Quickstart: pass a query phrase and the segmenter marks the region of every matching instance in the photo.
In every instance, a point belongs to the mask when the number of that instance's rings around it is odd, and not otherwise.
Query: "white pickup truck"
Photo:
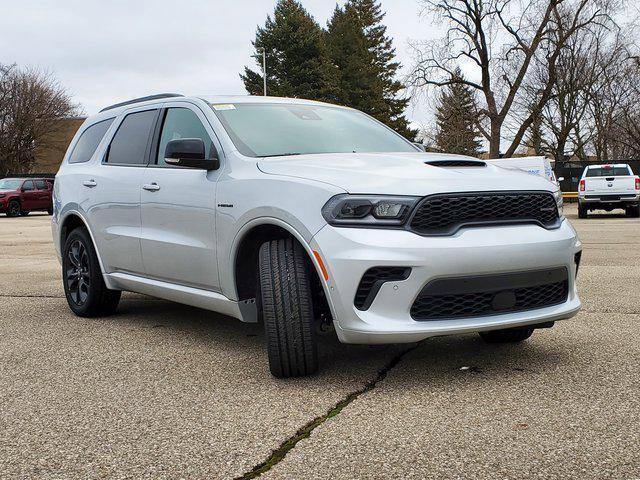
[[[627,215],[631,217],[640,217],[640,178],[634,174],[629,165],[625,164],[609,164],[607,165],[591,165],[586,167],[579,184],[579,218],[587,218],[589,210],[601,209],[609,212],[617,208],[625,209]]]

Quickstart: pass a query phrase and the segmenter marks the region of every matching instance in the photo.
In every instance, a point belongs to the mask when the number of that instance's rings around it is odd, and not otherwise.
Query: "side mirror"
[[[418,148],[420,151],[425,152],[426,152],[426,148],[423,143],[417,142],[412,142],[414,146]]]
[[[206,158],[205,153],[205,145],[202,139],[198,138],[188,138],[184,139],[173,140],[168,142],[165,151],[165,162],[170,165],[207,170],[215,170],[219,168],[220,163],[213,147],[211,149],[211,158]]]

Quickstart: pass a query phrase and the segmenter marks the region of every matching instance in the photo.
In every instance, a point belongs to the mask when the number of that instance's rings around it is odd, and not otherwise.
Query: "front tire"
[[[626,208],[626,215],[633,218],[639,218],[640,216],[640,205],[631,205]]]
[[[121,295],[121,291],[109,290],[105,285],[96,252],[89,234],[85,228],[79,227],[71,232],[65,242],[63,250],[62,271],[65,294],[70,308],[76,315],[83,317],[89,317],[109,315],[116,311]]]
[[[17,200],[11,200],[8,204],[6,214],[7,217],[16,217],[20,216],[21,212],[21,206],[19,201]]]
[[[517,328],[513,328],[483,332],[479,332],[480,337],[486,342],[495,344],[498,343],[519,343],[529,338],[533,333],[534,329],[527,327],[521,327]]]
[[[259,266],[261,303],[266,336],[270,371],[275,377],[282,378],[303,376],[315,373],[318,368],[317,343],[315,332],[312,298],[306,253],[298,243],[289,238],[266,242],[261,247],[259,253]]]

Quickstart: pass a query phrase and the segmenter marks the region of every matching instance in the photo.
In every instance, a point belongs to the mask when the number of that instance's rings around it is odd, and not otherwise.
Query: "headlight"
[[[322,214],[329,224],[336,226],[368,226],[372,227],[401,226],[407,219],[411,210],[421,197],[360,195],[341,194],[333,197],[326,203],[322,210]]]
[[[554,197],[556,201],[559,216],[563,216],[563,198],[562,193],[560,190],[556,190],[558,191],[553,192]]]
[[[5,198],[6,196],[6,194],[0,194],[0,198]]]

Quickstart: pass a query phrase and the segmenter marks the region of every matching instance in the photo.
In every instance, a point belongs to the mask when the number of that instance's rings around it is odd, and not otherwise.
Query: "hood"
[[[380,153],[350,153],[299,155],[286,157],[276,157],[258,160],[258,169],[267,174],[282,175],[319,181],[333,185],[355,194],[383,194],[423,196],[436,193],[480,191],[523,190],[555,190],[554,184],[540,177],[520,171],[506,169],[487,164],[477,167],[452,167],[436,166],[425,163],[455,160],[478,160],[471,157],[417,152],[384,154]]]

